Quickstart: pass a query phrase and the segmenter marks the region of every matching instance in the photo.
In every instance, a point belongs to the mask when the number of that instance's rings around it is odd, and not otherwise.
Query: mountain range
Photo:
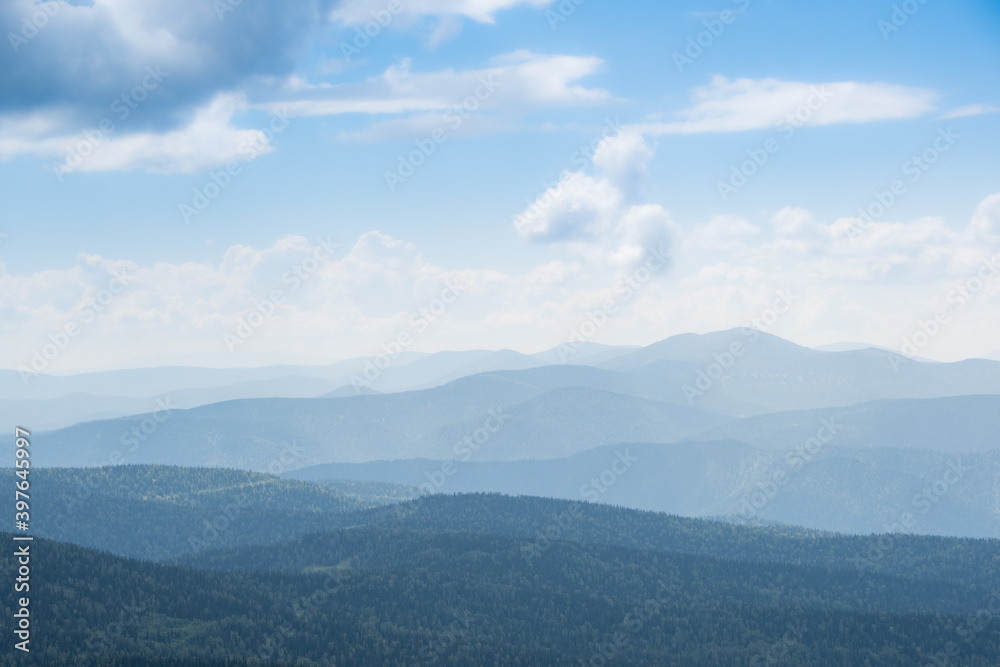
[[[820,529],[860,533],[884,531],[906,515],[909,532],[997,538],[1000,515],[996,436],[1000,422],[1000,362],[973,360],[954,363],[924,363],[875,349],[811,350],[755,330],[737,329],[709,334],[676,336],[643,348],[611,348],[594,345],[555,349],[532,357],[509,351],[401,355],[383,376],[369,373],[366,382],[329,387],[347,378],[345,366],[248,369],[155,369],[46,379],[37,390],[89,389],[92,393],[37,399],[39,405],[86,399],[92,409],[106,409],[120,398],[98,396],[94,384],[139,395],[167,394],[153,401],[154,412],[84,422],[33,434],[33,465],[67,467],[127,464],[225,467],[334,483],[345,480],[421,486],[437,492],[497,492],[592,500],[691,516],[714,516],[743,521],[790,523]],[[625,482],[599,492],[588,481],[606,470],[622,446],[643,454]],[[236,387],[252,393],[279,390],[293,396],[234,399],[184,409],[173,399],[203,400]],[[964,473],[959,484],[949,484],[943,498],[917,499],[925,488],[933,488],[955,460]],[[774,475],[788,474],[787,483],[763,502],[759,488],[771,489]],[[432,385],[395,392],[392,387]],[[550,364],[560,358],[578,363]]]

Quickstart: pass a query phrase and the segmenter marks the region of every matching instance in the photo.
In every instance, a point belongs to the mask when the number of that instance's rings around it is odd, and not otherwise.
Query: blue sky
[[[933,358],[961,358],[996,350],[1000,293],[991,275],[975,294],[965,284],[999,249],[1000,4],[983,0],[811,3],[780,1],[623,3],[528,0],[353,0],[279,3],[262,0],[46,2],[15,0],[0,4],[0,176],[6,205],[0,224],[0,331],[6,367],[16,368],[69,323],[118,269],[135,277],[45,370],[52,371],[169,360],[220,366],[369,355],[410,325],[410,314],[433,299],[448,279],[464,281],[463,297],[413,343],[413,349],[501,348],[535,351],[560,343],[644,261],[651,247],[667,246],[673,259],[591,337],[597,342],[643,344],[677,333],[741,326],[772,303],[779,289],[799,289],[795,307],[772,326],[774,333],[808,345],[860,339],[899,350],[942,307],[947,319],[918,351]],[[340,249],[233,351],[223,341],[275,287],[286,270],[312,253],[320,237],[334,238]],[[861,226],[856,216],[897,180],[903,185],[887,211]],[[742,183],[731,174],[754,155],[768,158]],[[399,180],[400,158],[422,164]],[[915,168],[911,159],[927,151],[935,162]],[[965,302],[948,296],[965,285]],[[797,112],[796,125],[775,126]],[[355,40],[368,27],[370,43]]]

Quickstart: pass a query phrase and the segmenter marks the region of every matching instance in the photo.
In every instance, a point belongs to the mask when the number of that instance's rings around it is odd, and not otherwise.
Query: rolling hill
[[[402,493],[385,485],[361,484],[319,485],[237,470],[126,465],[84,469],[38,468],[31,473],[32,527],[35,535],[109,551],[124,556],[155,560],[237,544],[263,543],[292,538],[320,528],[342,526],[341,515],[366,508],[395,502]],[[12,488],[15,480],[12,470],[4,469],[0,477]]]
[[[338,479],[422,486],[421,492],[455,493],[492,492],[583,500],[692,517],[720,517],[751,523],[775,522],[853,534],[890,532],[1000,538],[1000,450],[962,454],[885,448],[860,450],[831,445],[812,451],[758,449],[732,440],[673,444],[622,444],[604,447],[561,459],[543,461],[481,462],[456,462],[446,469],[440,461],[425,459],[314,466],[287,473],[288,477],[309,481]]]
[[[869,568],[858,569],[856,560],[880,542],[792,529],[758,528],[554,500],[489,496],[427,498],[402,509],[384,508],[352,513],[350,525],[270,545],[231,547],[156,565],[43,538],[32,543],[32,613],[37,625],[32,653],[18,656],[17,664],[272,664],[276,665],[503,664],[594,665],[610,656],[620,665],[669,664],[752,664],[779,656],[798,665],[861,664],[928,664],[956,643],[964,665],[985,667],[994,663],[1000,630],[995,623],[975,623],[976,614],[995,605],[997,541],[898,537]],[[0,570],[16,568],[14,551],[4,550]],[[1,613],[13,614],[12,600],[5,596]],[[3,664],[15,664],[9,647]]]

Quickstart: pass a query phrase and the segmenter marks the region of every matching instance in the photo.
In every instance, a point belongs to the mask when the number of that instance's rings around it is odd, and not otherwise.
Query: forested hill
[[[1000,589],[1000,541],[994,540],[896,534],[858,536],[827,533],[790,526],[750,526],[720,521],[688,518],[597,504],[532,497],[513,497],[496,494],[431,495],[400,505],[380,507],[340,516],[342,525],[354,530],[364,527],[408,530],[424,534],[451,533],[501,535],[525,541],[525,553],[543,553],[555,543],[566,542],[615,547],[641,551],[664,551],[755,563],[771,563],[850,570],[859,576],[880,573],[927,579],[944,579]],[[205,568],[295,570],[296,566],[286,559],[267,561],[272,547],[265,545],[205,551],[195,556],[180,556],[176,562]],[[281,547],[289,549],[305,540],[322,539],[319,535],[309,535]]]
[[[321,485],[235,470],[151,466],[120,466],[96,469],[39,469],[32,472],[33,526],[39,536],[148,560],[165,560],[191,553],[198,564],[211,562],[211,551],[244,545],[266,545],[318,532],[353,526],[388,525],[429,533],[453,532],[506,535],[545,544],[547,540],[672,551],[730,559],[754,560],[892,573],[923,571],[932,576],[987,578],[1000,588],[997,541],[896,534],[892,536],[846,536],[786,526],[756,527],[587,503],[532,497],[512,497],[493,494],[435,495],[403,504],[384,505],[416,493],[412,488],[370,483],[339,483],[334,491]]]
[[[32,544],[33,653],[5,656],[3,664],[177,664],[168,659],[190,658],[209,664],[342,665],[573,665],[610,663],[625,665],[922,665],[957,646],[963,666],[995,665],[1000,626],[982,615],[1000,602],[991,596],[987,550],[997,544],[949,539],[920,558],[915,545],[901,543],[890,573],[856,572],[853,568],[782,563],[782,548],[798,539],[815,561],[834,558],[837,536],[781,535],[757,529],[733,528],[756,536],[757,552],[772,551],[772,560],[726,558],[650,548],[675,531],[689,547],[700,540],[716,550],[726,525],[661,518],[663,534],[652,533],[646,516],[635,513],[628,528],[650,542],[645,548],[556,539],[548,544],[510,534],[500,512],[536,500],[487,497],[460,497],[432,500],[400,522],[385,521],[315,534],[267,547],[247,547],[208,555],[213,571],[130,560],[68,544],[39,540]],[[624,527],[593,522],[627,518],[608,507],[606,513],[576,515],[581,535],[614,535]],[[451,509],[458,520],[449,530],[430,530],[431,514]],[[8,549],[0,562],[7,572],[14,568],[14,556]],[[950,572],[934,572],[938,563],[950,563]],[[8,595],[2,613],[13,613]]]
[[[144,559],[160,560],[184,553],[240,544],[268,543],[343,524],[338,517],[342,514],[397,500],[400,494],[412,495],[406,487],[376,484],[348,483],[329,486],[276,478],[272,475],[219,468],[187,468],[167,466],[122,465],[97,468],[33,468],[31,475],[33,528],[36,535]],[[0,482],[12,488],[16,480],[12,469],[0,470]]]
[[[141,467],[113,472],[137,484],[87,501],[64,529],[91,541],[127,535],[114,545],[145,543],[150,551],[168,552],[191,521],[249,485],[262,489],[257,500],[206,548],[159,563],[129,559],[100,550],[40,538],[31,543],[32,653],[5,653],[1,665],[154,665],[581,665],[923,665],[961,658],[956,664],[995,667],[1000,636],[1000,545],[997,541],[916,536],[846,536],[783,526],[749,526],[563,500],[483,494],[427,497],[406,503],[358,509],[348,497],[310,484],[233,471],[193,471]],[[294,527],[296,534],[280,518],[292,503],[301,506]],[[17,571],[12,548],[0,560],[4,572]],[[77,472],[47,470],[48,482]],[[13,614],[13,595],[7,595],[0,613]],[[183,481],[198,474],[203,492]],[[139,518],[150,507],[159,508],[143,525]],[[93,533],[103,523],[114,528]]]

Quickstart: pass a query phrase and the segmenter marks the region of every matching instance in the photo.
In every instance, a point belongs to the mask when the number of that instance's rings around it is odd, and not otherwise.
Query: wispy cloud
[[[774,79],[731,79],[716,75],[709,85],[693,89],[691,105],[676,113],[679,120],[642,125],[640,129],[648,134],[688,134],[712,132],[737,132],[772,127],[786,115],[806,104],[812,111],[802,124],[816,126],[844,123],[858,123],[918,117],[934,110],[937,94],[932,90],[882,83],[840,82],[816,83],[785,81]]]
[[[950,119],[988,114],[995,113],[1000,111],[1000,107],[989,104],[973,104],[955,108],[940,116],[940,119]]]
[[[409,58],[388,68],[382,74],[359,83],[336,85],[297,85],[264,106],[287,108],[294,115],[307,116],[355,113],[370,114],[400,114],[412,112],[444,111],[475,95],[477,90],[489,87],[495,88],[482,103],[483,109],[527,110],[544,106],[591,104],[611,100],[611,94],[606,90],[581,86],[578,81],[597,72],[604,63],[597,57],[534,54],[528,51],[518,51],[493,58],[486,68],[462,70],[447,69],[429,72],[414,72]]]
[[[555,0],[397,0],[402,13],[413,17],[428,16],[444,17],[451,16],[459,16],[483,23],[494,23],[497,12],[519,6],[526,6],[538,8],[551,4]],[[331,18],[349,25],[354,25],[370,21],[375,13],[385,11],[387,7],[387,0],[344,0],[331,12]]]

